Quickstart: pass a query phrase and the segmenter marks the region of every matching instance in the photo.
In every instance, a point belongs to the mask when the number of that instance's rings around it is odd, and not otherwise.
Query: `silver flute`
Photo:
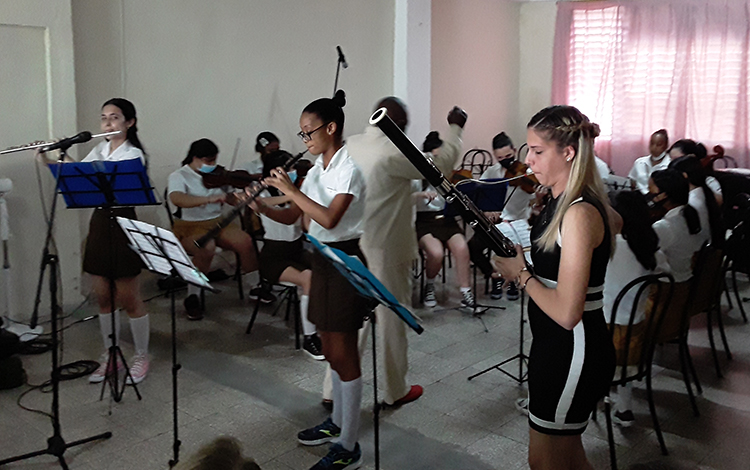
[[[58,141],[49,141],[51,142],[33,143],[29,144],[20,146],[13,146],[6,149],[0,151],[0,155],[8,154],[28,150],[49,146],[56,143]],[[90,135],[89,140],[93,138],[106,137],[116,135],[121,133],[121,131],[115,131],[111,132],[103,133],[98,134]],[[84,134],[83,132],[76,135]]]

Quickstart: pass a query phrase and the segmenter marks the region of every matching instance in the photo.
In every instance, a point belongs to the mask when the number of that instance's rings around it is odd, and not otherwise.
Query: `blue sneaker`
[[[340,436],[341,429],[333,423],[330,417],[329,417],[320,425],[302,431],[298,433],[298,440],[302,445],[313,446],[323,444],[332,441]]]
[[[335,443],[330,447],[328,454],[309,470],[341,470],[345,469],[352,470],[359,468],[362,463],[362,454],[358,442],[353,451],[348,451],[339,443]]]

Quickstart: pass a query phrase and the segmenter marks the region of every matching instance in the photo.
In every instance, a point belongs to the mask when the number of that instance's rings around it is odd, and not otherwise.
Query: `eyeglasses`
[[[301,139],[303,143],[306,143],[312,140],[312,134],[326,126],[331,122],[327,122],[309,132],[301,131],[296,135]]]

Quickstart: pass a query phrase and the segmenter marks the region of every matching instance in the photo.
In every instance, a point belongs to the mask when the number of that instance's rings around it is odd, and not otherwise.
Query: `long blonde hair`
[[[575,107],[558,105],[546,108],[537,113],[528,123],[527,128],[534,130],[547,141],[554,142],[560,150],[570,146],[575,150],[575,154],[566,187],[557,206],[552,220],[539,239],[543,250],[550,251],[554,249],[564,216],[572,202],[585,194],[600,202],[604,211],[609,204],[605,188],[596,166],[594,154],[594,140],[599,134],[599,126],[593,123]],[[610,246],[614,248],[614,235],[610,229]],[[605,211],[602,215],[605,226],[608,222]]]

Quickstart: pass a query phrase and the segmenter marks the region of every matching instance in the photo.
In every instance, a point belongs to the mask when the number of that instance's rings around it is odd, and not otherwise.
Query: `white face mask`
[[[201,164],[203,165],[199,168],[199,172],[204,173],[210,173],[215,170],[217,166],[216,164],[212,165],[211,165]]]

